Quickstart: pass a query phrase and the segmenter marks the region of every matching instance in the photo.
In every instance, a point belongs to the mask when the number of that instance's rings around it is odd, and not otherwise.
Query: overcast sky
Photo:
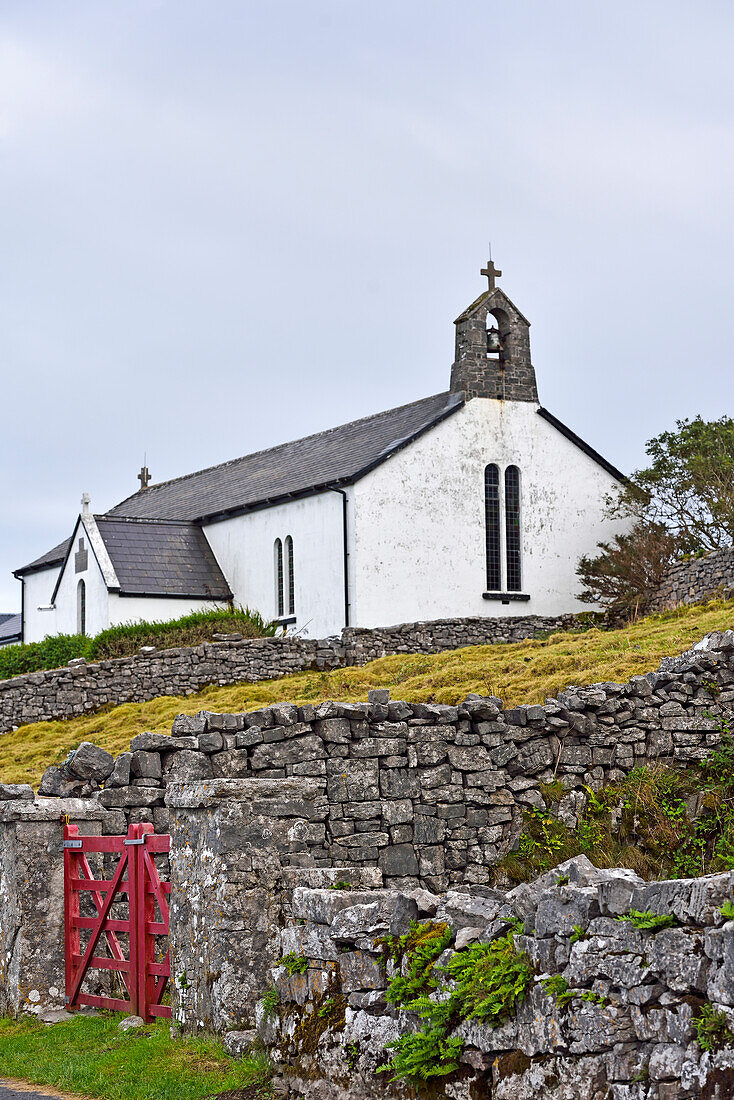
[[[643,463],[645,441],[683,416],[732,414],[734,123],[734,8],[726,2],[544,0],[428,2],[424,0],[108,0],[0,0],[0,612],[20,608],[19,586],[10,573],[70,534],[83,490],[100,513],[136,489],[144,453],[155,482],[447,389],[456,316],[487,285],[479,274],[491,238],[504,289],[529,318],[541,402],[626,472]]]

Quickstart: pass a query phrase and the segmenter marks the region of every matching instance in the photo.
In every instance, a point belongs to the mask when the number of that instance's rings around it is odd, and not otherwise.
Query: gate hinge
[[[63,841],[63,848],[65,849],[69,848],[74,849],[82,848],[83,844],[82,838],[77,839],[68,839]]]
[[[122,843],[126,846],[140,845],[144,845],[146,837],[144,835],[143,837],[134,839],[125,839]]]

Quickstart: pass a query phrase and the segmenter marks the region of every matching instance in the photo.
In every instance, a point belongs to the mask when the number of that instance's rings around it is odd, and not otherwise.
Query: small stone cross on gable
[[[137,477],[141,484],[141,489],[147,489],[149,485],[151,479],[150,472],[145,464],[141,469],[141,470]]]
[[[496,278],[502,277],[502,271],[496,268],[494,262],[490,259],[488,262],[487,267],[481,270],[481,274],[488,278],[489,290],[495,289],[496,285]]]

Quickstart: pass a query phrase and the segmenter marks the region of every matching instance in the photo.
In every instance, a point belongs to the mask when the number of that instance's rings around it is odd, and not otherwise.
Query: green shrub
[[[276,630],[276,624],[265,621],[259,613],[248,608],[234,608],[195,612],[168,622],[135,622],[112,627],[93,637],[82,635],[54,635],[40,642],[13,645],[0,648],[0,680],[35,671],[63,667],[70,659],[85,658],[89,661],[132,655],[142,647],[150,645],[162,648],[197,645],[212,638],[215,633],[239,633],[246,637],[273,636]]]

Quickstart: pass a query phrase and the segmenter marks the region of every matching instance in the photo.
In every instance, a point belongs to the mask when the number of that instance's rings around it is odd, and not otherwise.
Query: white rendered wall
[[[296,624],[288,627],[289,632],[297,631],[311,637],[326,637],[339,632],[344,624],[342,497],[334,492],[326,492],[319,495],[289,502],[206,526],[204,531],[238,604],[257,610],[268,620],[277,617],[274,544],[277,537],[284,541],[289,534],[293,538]],[[286,601],[284,615],[288,617],[286,576]]]
[[[123,597],[114,592],[109,592],[108,626],[112,626],[144,620],[149,622],[174,620],[196,611],[207,611],[229,606],[226,602],[201,599],[146,597]]]
[[[60,566],[30,574],[24,578],[23,601],[24,627],[24,642],[38,642],[49,636],[57,633],[55,610],[38,611],[39,606],[48,606],[60,571]]]
[[[85,634],[90,635],[97,634],[109,625],[109,595],[105,581],[96,558],[86,539],[84,544],[88,546],[87,559],[87,568],[79,573],[75,573],[75,555],[79,529],[75,529],[73,548],[66,563],[55,599],[56,609],[55,633],[72,634],[77,633],[77,596],[78,582],[83,579],[86,590],[86,621]]]
[[[604,498],[618,482],[538,414],[536,404],[477,398],[363,478],[355,487],[353,625],[373,627],[425,619],[462,616],[552,615],[589,608],[574,597],[581,586],[575,572],[579,557],[624,528],[604,517]],[[484,469],[489,462],[499,465],[501,482],[507,465],[518,465],[521,476],[522,591],[532,597],[526,602],[501,603],[482,599],[486,584]]]

